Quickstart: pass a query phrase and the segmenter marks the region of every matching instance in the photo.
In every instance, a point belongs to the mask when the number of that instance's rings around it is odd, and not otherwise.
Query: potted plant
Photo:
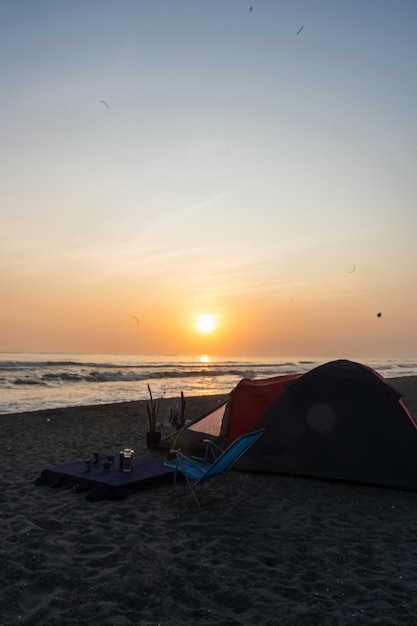
[[[180,411],[179,424],[179,428],[182,429],[184,428],[188,413],[188,409],[187,409],[185,396],[182,390],[181,391],[181,404]]]
[[[179,430],[178,430],[173,434],[171,436],[171,441],[172,441],[170,450],[167,451],[166,456],[168,460],[176,459],[176,457],[175,450],[179,449],[179,441],[181,436],[183,432],[183,429]]]
[[[157,426],[157,419],[159,411],[160,402],[164,394],[159,399],[155,400],[153,397],[150,386],[148,383],[148,388],[150,399],[147,404],[147,410],[149,430],[146,435],[147,444],[149,448],[155,445],[160,441],[161,437],[161,433],[156,430]]]
[[[170,421],[176,428],[178,431],[184,427],[188,412],[186,405],[186,400],[183,391],[181,391],[181,395],[180,408],[176,404],[175,409],[171,409],[171,414]]]

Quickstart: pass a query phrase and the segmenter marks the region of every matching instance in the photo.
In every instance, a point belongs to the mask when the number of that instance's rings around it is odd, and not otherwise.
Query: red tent
[[[254,428],[261,416],[275,399],[291,384],[301,376],[301,374],[290,374],[264,379],[242,379],[231,393],[231,396],[221,430],[221,435],[227,437],[228,443],[232,443],[237,437],[250,431]]]
[[[225,439],[229,445],[238,437],[252,430],[262,415],[268,407],[287,387],[301,376],[300,374],[290,374],[264,379],[242,379],[231,393],[229,401],[207,415],[200,418],[190,425],[181,437],[181,448],[198,447],[198,442],[205,438]]]

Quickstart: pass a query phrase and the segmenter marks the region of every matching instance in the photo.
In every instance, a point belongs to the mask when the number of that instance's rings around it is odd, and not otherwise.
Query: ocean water
[[[99,355],[93,354],[0,353],[0,414],[64,407],[148,399],[148,383],[155,397],[178,398],[182,390],[186,396],[222,394],[230,392],[243,377],[264,378],[291,373],[304,373],[332,359],[328,358],[241,357],[173,356]],[[396,360],[357,360],[371,367],[387,378],[400,376],[417,375],[417,362]]]

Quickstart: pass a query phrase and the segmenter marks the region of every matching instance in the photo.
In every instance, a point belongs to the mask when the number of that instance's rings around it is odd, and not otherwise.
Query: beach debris
[[[304,28],[304,26],[300,26],[302,27],[297,31],[296,35],[299,35],[302,31]]]
[[[108,110],[109,108],[109,106],[107,102],[103,100],[100,100],[100,104],[101,102]]]

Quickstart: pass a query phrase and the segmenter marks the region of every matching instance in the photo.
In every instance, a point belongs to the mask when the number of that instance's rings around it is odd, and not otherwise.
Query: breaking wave
[[[292,373],[303,373],[331,359],[309,358],[210,358],[203,362],[199,357],[148,357],[121,355],[76,355],[16,354],[0,354],[0,413],[28,411],[49,408],[148,399],[148,384],[155,396],[163,395],[177,399],[181,390],[187,395],[227,394],[243,378],[263,378]],[[367,361],[360,361],[378,371],[387,378],[398,376],[417,375],[417,362],[393,360]]]

